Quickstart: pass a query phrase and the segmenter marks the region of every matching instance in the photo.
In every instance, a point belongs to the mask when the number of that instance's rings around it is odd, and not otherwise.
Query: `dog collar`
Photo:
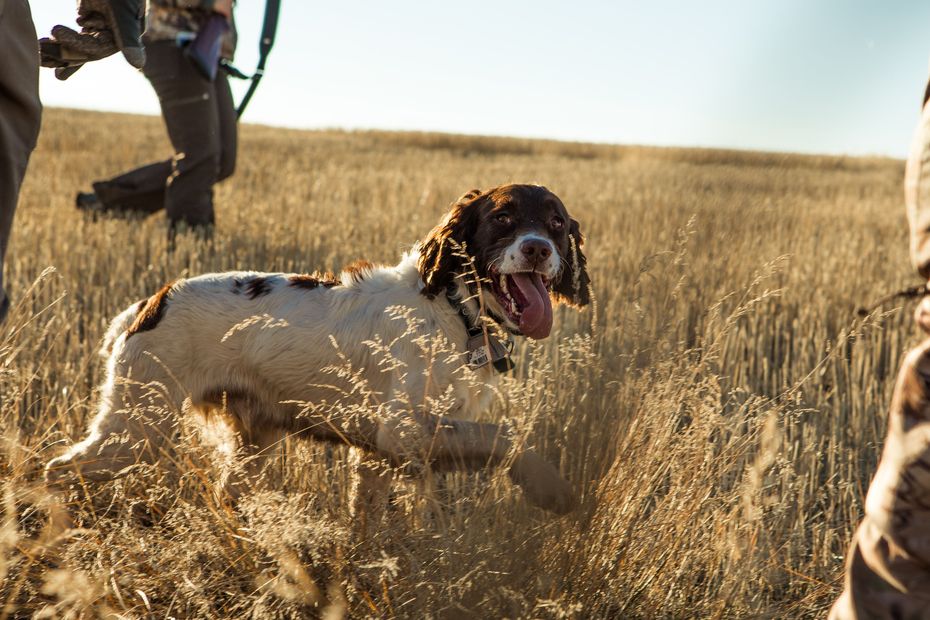
[[[466,364],[475,371],[489,364],[499,373],[504,373],[513,369],[515,365],[510,357],[513,349],[514,343],[513,337],[508,333],[506,343],[482,326],[474,323],[468,313],[463,302],[455,296],[455,288],[450,283],[446,293],[447,300],[456,311],[465,326],[468,337],[466,341]]]

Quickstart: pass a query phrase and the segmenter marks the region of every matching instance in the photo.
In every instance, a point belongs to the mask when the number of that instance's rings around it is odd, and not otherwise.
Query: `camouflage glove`
[[[78,11],[77,24],[81,26],[80,33],[64,25],[57,25],[52,28],[51,37],[39,39],[42,66],[55,68],[56,77],[63,80],[68,78],[85,63],[110,56],[119,50],[133,67],[142,68],[145,60],[144,50],[140,41],[144,0],[78,0]]]

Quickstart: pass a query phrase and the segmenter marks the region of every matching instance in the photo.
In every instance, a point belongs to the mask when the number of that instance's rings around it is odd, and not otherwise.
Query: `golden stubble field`
[[[163,219],[91,221],[73,210],[73,194],[96,179],[170,153],[159,119],[49,109],[22,196],[6,273],[16,306],[0,333],[0,489],[0,617],[356,617],[665,618],[822,617],[839,590],[843,556],[879,451],[896,365],[917,336],[906,308],[855,321],[855,308],[913,280],[907,261],[900,161],[576,144],[427,134],[308,132],[244,126],[237,175],[217,189],[218,231],[212,247],[186,241],[167,255]],[[46,498],[39,484],[41,465],[84,431],[102,369],[96,351],[109,317],[178,276],[236,268],[301,272],[336,268],[358,257],[389,263],[433,226],[452,200],[469,189],[509,182],[541,182],[558,194],[582,224],[597,304],[585,313],[559,309],[552,338],[518,346],[518,371],[506,380],[490,416],[530,431],[530,441],[573,482],[584,501],[577,512],[559,519],[528,506],[501,472],[475,480],[450,480],[443,510],[426,509],[413,484],[391,527],[364,541],[353,534],[345,504],[349,472],[345,450],[294,444],[280,489],[246,498],[235,511],[215,500],[203,461],[194,453],[172,469],[136,472],[104,489],[87,488],[75,507],[81,528],[49,546],[40,545]]]

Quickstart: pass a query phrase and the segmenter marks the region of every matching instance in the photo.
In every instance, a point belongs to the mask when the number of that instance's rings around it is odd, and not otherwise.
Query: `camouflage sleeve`
[[[930,338],[908,353],[900,370],[888,416],[888,427],[880,462],[867,494],[864,517],[854,536],[847,558],[844,591],[834,606],[828,620],[888,620],[901,619],[930,620],[930,504],[927,500],[930,495],[930,384],[924,378],[930,374]]]
[[[928,98],[925,94],[923,111],[914,136],[906,167],[905,180],[905,200],[910,228],[910,247],[912,263],[923,278],[930,278],[930,108],[927,104]],[[930,84],[928,84],[928,94],[930,94]]]

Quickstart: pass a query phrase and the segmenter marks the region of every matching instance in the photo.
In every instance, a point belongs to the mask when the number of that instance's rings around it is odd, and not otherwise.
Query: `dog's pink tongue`
[[[542,339],[548,337],[552,326],[552,309],[550,297],[539,273],[518,273],[510,275],[519,289],[526,303],[522,310],[519,326],[520,330],[524,335],[536,339]]]

